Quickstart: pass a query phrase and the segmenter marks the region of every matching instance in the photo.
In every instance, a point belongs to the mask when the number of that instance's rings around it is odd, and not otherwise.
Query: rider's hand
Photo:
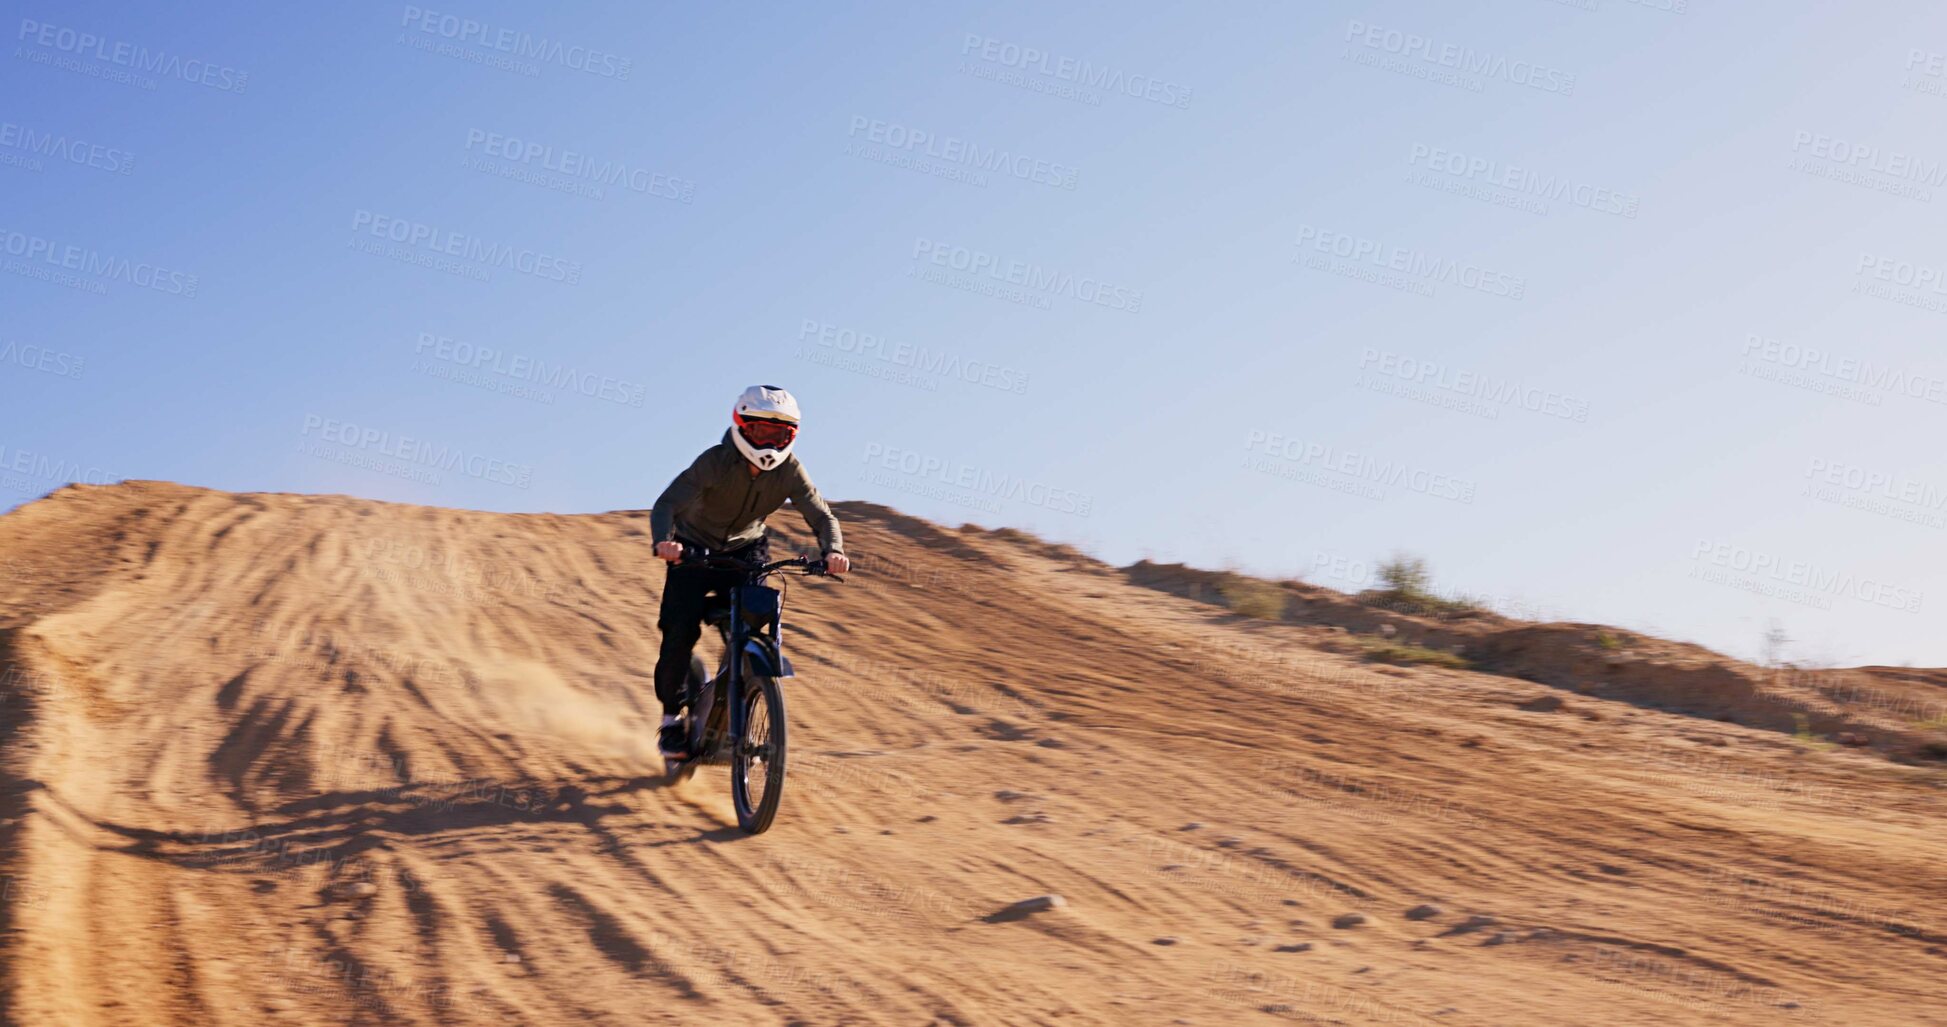
[[[655,544],[655,555],[659,558],[672,563],[681,559],[683,545],[674,541],[663,541]]]
[[[849,557],[842,553],[835,552],[827,555],[825,559],[827,572],[833,574],[844,574],[848,572],[850,567]]]

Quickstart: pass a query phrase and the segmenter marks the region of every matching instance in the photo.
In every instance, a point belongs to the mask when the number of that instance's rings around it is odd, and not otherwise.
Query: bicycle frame
[[[729,726],[723,743],[730,752],[743,744],[746,732],[746,711],[743,695],[747,651],[753,644],[750,628],[744,619],[743,598],[744,587],[762,580],[753,575],[756,581],[750,579],[730,588],[729,620],[723,631],[725,648],[724,657],[728,672],[723,698],[728,704]],[[780,600],[778,618],[772,622],[774,632],[781,621],[782,604]],[[718,677],[726,677],[721,667]]]
[[[746,665],[751,664],[757,672],[775,678],[796,676],[794,670],[782,651],[783,592],[780,588],[776,614],[755,629],[745,620],[745,589],[752,587],[770,588],[764,582],[779,571],[792,566],[811,566],[811,562],[800,558],[755,565],[743,565],[702,554],[701,566],[741,571],[741,579],[728,589],[728,621],[718,627],[724,643],[724,666],[690,698],[694,717],[695,744],[702,762],[743,744],[747,729],[744,696]],[[709,724],[716,700],[728,703],[728,726],[720,745],[710,745]]]

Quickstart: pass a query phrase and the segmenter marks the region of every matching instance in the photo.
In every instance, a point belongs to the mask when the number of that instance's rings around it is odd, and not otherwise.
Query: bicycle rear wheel
[[[731,759],[731,780],[734,806],[741,829],[750,834],[762,833],[771,825],[781,801],[786,761],[786,718],[781,689],[773,677],[752,675],[744,681],[745,737],[737,746]]]

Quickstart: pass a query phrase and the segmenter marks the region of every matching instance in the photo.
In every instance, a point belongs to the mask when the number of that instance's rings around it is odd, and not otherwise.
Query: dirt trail
[[[664,788],[651,749],[656,589],[640,515],[494,515],[331,497],[236,495],[158,483],[68,488],[0,520],[0,1022],[28,1024],[520,1024],[753,1023],[1936,1024],[1947,1023],[1947,847],[1941,770],[1499,675],[1372,664],[1317,644],[1322,630],[1241,619],[1019,536],[945,529],[860,503],[840,507],[862,572],[846,585],[797,584],[787,609],[793,761],[777,827],[757,839],[737,834],[721,769]],[[1015,901],[1054,892],[1066,906],[1017,918],[994,915]],[[781,515],[778,531],[802,544],[803,526]]]

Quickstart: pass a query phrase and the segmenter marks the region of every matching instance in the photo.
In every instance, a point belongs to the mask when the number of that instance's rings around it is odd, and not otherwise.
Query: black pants
[[[659,657],[655,670],[655,690],[666,715],[675,715],[686,702],[685,685],[691,654],[701,635],[702,619],[708,598],[713,594],[723,594],[742,581],[743,575],[735,571],[671,564],[667,569],[658,622],[661,638]],[[736,551],[716,554],[736,557],[750,563],[768,561],[768,540],[761,539]],[[686,552],[694,548],[689,542],[683,542]]]

